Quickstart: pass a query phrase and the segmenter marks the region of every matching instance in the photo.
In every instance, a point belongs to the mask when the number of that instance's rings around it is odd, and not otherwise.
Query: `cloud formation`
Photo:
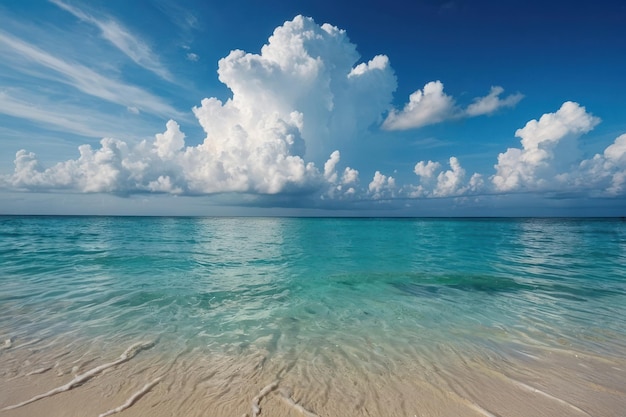
[[[502,108],[513,107],[524,97],[521,93],[512,94],[503,99],[499,97],[505,90],[499,86],[493,86],[490,92],[487,96],[476,98],[472,104],[468,106],[465,112],[470,117],[482,115],[490,115]]]
[[[606,148],[602,154],[597,154],[592,158],[581,162],[577,171],[571,175],[575,188],[591,188],[594,194],[602,196],[617,196],[626,194],[626,134],[622,134],[610,145]]]
[[[420,178],[419,185],[411,185],[406,187],[406,193],[410,198],[433,197],[454,197],[464,195],[468,193],[477,193],[482,191],[484,183],[482,175],[475,173],[471,176],[470,180],[466,182],[466,172],[456,157],[452,156],[448,161],[450,169],[444,171],[440,163],[431,161],[421,161],[416,164],[414,168],[414,173]]]
[[[564,103],[557,112],[544,114],[539,120],[531,120],[522,128],[516,131],[515,136],[521,138],[521,148],[510,148],[505,152],[498,155],[498,162],[495,166],[496,173],[491,179],[497,191],[505,192],[527,190],[553,189],[566,178],[561,175],[569,170],[576,157],[576,138],[590,131],[599,123],[600,119],[586,112],[585,108],[576,103],[568,101]]]
[[[328,148],[343,140],[355,137],[356,133],[379,121],[382,113],[387,110],[396,86],[396,80],[387,57],[381,54],[368,62],[354,66],[359,58],[355,45],[350,42],[345,32],[328,24],[318,26],[312,19],[300,16],[276,29],[266,45],[261,50],[261,54],[251,54],[237,49],[219,61],[218,78],[232,90],[234,97],[222,106],[227,111],[239,111],[243,117],[258,118],[277,113],[282,119],[289,119],[291,112],[296,111],[302,116],[302,125],[299,129],[306,146],[306,156],[319,162],[328,155]]]
[[[454,100],[443,92],[443,84],[439,81],[434,81],[426,84],[422,90],[417,90],[409,96],[409,101],[404,107],[402,111],[397,111],[394,109],[390,112],[383,124],[383,128],[390,130],[402,130],[421,127],[427,125],[438,123],[450,118],[456,113]]]
[[[184,135],[175,121],[169,120],[165,133],[157,134],[154,141],[144,141],[134,147],[119,139],[106,138],[101,141],[99,150],[83,144],[79,149],[79,158],[44,169],[32,153],[22,150],[16,154],[15,173],[3,181],[13,187],[23,189],[62,189],[90,192],[130,193],[151,191],[178,194],[209,194],[231,192],[268,194],[322,191],[331,188],[334,195],[349,195],[355,192],[352,186],[358,182],[358,171],[345,166],[341,177],[337,171],[341,154],[333,149],[373,124],[380,122],[382,114],[388,107],[397,82],[386,56],[380,55],[357,65],[359,58],[355,45],[350,42],[344,31],[328,24],[319,26],[312,19],[299,16],[276,29],[259,55],[236,50],[218,62],[218,77],[232,92],[232,98],[225,102],[208,97],[192,110],[207,136],[199,146],[185,146]],[[318,167],[325,166],[322,173]]]
[[[372,180],[368,186],[368,190],[373,199],[388,199],[396,197],[395,191],[396,187],[395,179],[391,176],[387,176],[378,171],[376,171]]]
[[[324,199],[329,196],[332,199],[343,199],[355,197],[356,191],[355,186],[357,185],[359,173],[358,171],[349,167],[345,168],[342,175],[340,176],[336,169],[337,165],[340,160],[340,155],[339,151],[334,151],[324,165],[324,178],[327,183],[328,191],[320,197]]]
[[[360,172],[342,163],[342,151],[357,148],[360,135],[373,126],[394,130],[414,128],[451,119],[492,114],[502,108],[516,106],[522,94],[503,95],[503,88],[495,86],[486,96],[476,98],[465,109],[444,92],[443,82],[435,81],[414,92],[402,110],[388,112],[396,85],[395,75],[385,54],[363,62],[344,31],[328,24],[319,25],[309,18],[298,16],[277,28],[258,54],[235,50],[219,61],[217,75],[233,95],[225,101],[212,97],[203,99],[192,111],[205,135],[195,147],[187,144],[178,122],[169,119],[164,131],[138,143],[105,136],[98,146],[80,145],[78,157],[45,168],[34,153],[22,149],[16,153],[14,173],[0,178],[0,186],[11,189],[43,191],[60,190],[85,193],[203,195],[234,193],[257,195],[286,194],[287,198],[346,201],[358,201],[426,198],[451,198],[472,195],[546,191],[576,192],[602,196],[626,195],[626,135],[621,135],[602,152],[586,160],[577,150],[577,139],[590,131],[601,121],[575,102],[565,102],[555,113],[547,113],[514,132],[521,144],[499,154],[493,172],[469,174],[455,155],[441,161],[423,160],[413,165],[413,173],[382,174],[391,168]],[[141,90],[106,78],[92,70],[61,59],[22,40],[0,31],[0,46],[13,68],[26,61],[48,70],[43,76],[70,85],[93,96],[123,105],[123,112],[134,118],[145,113],[170,114],[176,111]],[[40,123],[50,128],[86,135],[100,133],[104,121],[83,120],[70,114],[75,107],[61,106],[67,115],[53,109],[35,107],[15,94],[19,89],[0,91],[0,113]],[[404,174],[415,180],[400,184]],[[113,124],[114,118],[104,119],[105,124]]]
[[[383,124],[383,128],[389,130],[402,130],[413,129],[442,122],[448,120],[492,114],[501,108],[514,107],[524,96],[519,93],[510,95],[505,98],[499,98],[504,91],[503,87],[497,86],[492,87],[490,92],[487,96],[475,98],[473,103],[464,110],[457,105],[455,99],[444,93],[444,84],[440,81],[433,81],[426,84],[422,90],[417,90],[409,96],[409,101],[401,111],[392,108]]]
[[[434,162],[430,160],[426,162],[425,161],[421,161],[416,164],[414,168],[414,173],[418,176],[427,179],[432,178],[434,174],[441,166],[438,162]]]
[[[577,103],[567,101],[556,112],[543,114],[538,120],[530,120],[524,127],[517,130],[515,136],[520,138],[521,148],[510,148],[498,155],[494,173],[486,183],[484,174],[475,173],[467,180],[466,173],[457,158],[453,156],[449,159],[450,170],[444,170],[439,162],[430,161],[419,161],[413,169],[419,179],[418,185],[405,185],[402,192],[410,198],[447,197],[487,194],[507,194],[525,192],[546,192],[554,194],[583,195],[594,197],[606,197],[626,195],[626,134],[621,135],[600,154],[595,155],[589,159],[583,159],[577,147],[579,137],[591,131],[600,122],[599,118],[587,112],[585,108]]]

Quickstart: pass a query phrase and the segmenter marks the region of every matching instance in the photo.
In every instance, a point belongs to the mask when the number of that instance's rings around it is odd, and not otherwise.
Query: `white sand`
[[[457,349],[442,349],[427,356],[385,357],[382,353],[379,360],[356,357],[349,349],[328,350],[303,348],[284,355],[271,354],[262,350],[227,354],[188,349],[177,352],[165,352],[157,347],[128,353],[122,345],[117,352],[105,353],[90,345],[73,346],[69,350],[59,343],[46,346],[43,341],[19,349],[5,348],[0,357],[0,407],[20,406],[1,411],[0,416],[12,417],[99,416],[117,413],[121,416],[209,416],[222,417],[261,416],[349,417],[353,416],[486,417],[570,416],[616,417],[626,409],[626,361],[618,356],[608,358],[564,350],[547,349],[529,351],[525,354],[502,356],[464,352]]]

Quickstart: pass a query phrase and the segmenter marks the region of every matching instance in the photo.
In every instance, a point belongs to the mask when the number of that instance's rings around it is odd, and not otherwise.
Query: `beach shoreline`
[[[240,352],[211,353],[196,347],[176,352],[164,352],[163,347],[142,341],[119,347],[118,352],[99,353],[96,346],[62,343],[59,339],[51,347],[42,341],[24,345],[18,344],[2,349],[0,371],[0,415],[8,417],[43,416],[107,416],[119,413],[124,416],[303,416],[430,416],[506,417],[567,415],[578,416],[613,417],[616,410],[626,409],[626,360],[619,357],[603,357],[578,351],[554,348],[525,348],[515,352],[461,351],[452,345],[442,346],[435,352],[425,352],[421,357],[383,358],[376,362],[359,358],[346,346],[331,352],[307,348],[279,354],[262,349],[245,349]],[[11,408],[39,396],[35,401]]]
[[[2,224],[0,290],[0,417],[145,416],[274,416],[533,417],[572,416],[615,417],[626,408],[626,285],[623,274],[626,230],[620,221],[508,219],[454,220],[246,219],[215,218],[207,219],[16,218]]]

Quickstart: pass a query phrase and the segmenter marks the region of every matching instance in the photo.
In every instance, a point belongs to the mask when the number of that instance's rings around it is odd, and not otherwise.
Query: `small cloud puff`
[[[425,178],[431,178],[434,174],[441,166],[438,162],[434,162],[429,160],[428,162],[421,161],[416,164],[414,168],[414,173],[418,176]]]
[[[357,170],[347,167],[344,169],[343,174],[340,178],[336,168],[340,160],[340,155],[339,151],[334,151],[324,165],[324,178],[328,185],[328,189],[326,193],[321,195],[321,198],[330,197],[333,199],[340,199],[351,198],[357,193],[354,187],[358,182],[358,177],[359,173]]]
[[[416,164],[414,168],[414,172],[420,179],[420,184],[416,186],[411,186],[407,187],[407,191],[410,197],[416,198],[421,197],[451,197],[460,196],[469,193],[476,193],[482,190],[483,186],[482,175],[475,173],[466,183],[466,172],[456,157],[452,156],[448,162],[451,169],[443,171],[440,163],[431,161],[421,161]]]
[[[482,115],[489,115],[494,113],[501,108],[514,107],[524,96],[520,93],[512,94],[505,98],[501,99],[500,96],[505,90],[499,86],[492,86],[489,94],[486,96],[474,99],[474,103],[468,106],[465,112],[466,112],[467,116],[472,117]]]
[[[394,177],[384,175],[378,171],[376,171],[372,180],[368,186],[368,190],[371,195],[373,199],[386,199],[395,197],[395,193],[396,185]]]
[[[387,117],[383,124],[383,128],[389,130],[402,130],[421,127],[427,125],[441,122],[451,117],[455,112],[455,104],[454,100],[443,92],[443,84],[439,81],[434,81],[426,84],[422,90],[418,90],[410,95],[409,101],[401,111],[392,110]]]

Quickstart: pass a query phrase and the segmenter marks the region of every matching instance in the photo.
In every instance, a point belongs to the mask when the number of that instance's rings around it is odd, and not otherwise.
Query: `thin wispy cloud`
[[[104,133],[83,122],[74,120],[66,114],[61,114],[57,112],[41,108],[12,96],[5,92],[0,92],[0,113],[14,117],[23,119],[40,124],[55,130],[74,133],[79,135],[96,137],[100,136]]]
[[[160,61],[158,57],[144,41],[131,33],[129,29],[125,27],[120,23],[109,17],[103,19],[99,19],[87,13],[80,9],[58,0],[48,0],[53,4],[70,13],[82,21],[96,26],[101,31],[101,36],[112,44],[138,65],[152,72],[162,78],[168,81],[173,81],[173,76],[168,70]]]
[[[105,114],[87,107],[56,102],[52,102],[44,97],[36,97],[29,93],[22,90],[13,89],[0,92],[0,114],[28,121],[44,129],[94,138],[98,138],[114,136],[127,138],[137,135],[130,133],[145,129],[142,120],[132,117],[126,122],[116,115]]]
[[[201,23],[194,13],[181,5],[178,1],[160,0],[155,0],[155,4],[169,19],[173,23],[183,31],[188,34],[193,31],[200,29]]]
[[[40,78],[52,80],[72,87],[88,95],[127,107],[133,107],[152,114],[171,117],[180,113],[160,98],[136,86],[124,83],[107,77],[81,64],[65,60],[40,49],[33,45],[4,32],[0,31],[0,52],[4,52],[5,65],[13,64],[16,70],[27,72]],[[31,67],[25,68],[24,61],[39,66],[39,70]],[[41,71],[42,68],[49,71]]]

